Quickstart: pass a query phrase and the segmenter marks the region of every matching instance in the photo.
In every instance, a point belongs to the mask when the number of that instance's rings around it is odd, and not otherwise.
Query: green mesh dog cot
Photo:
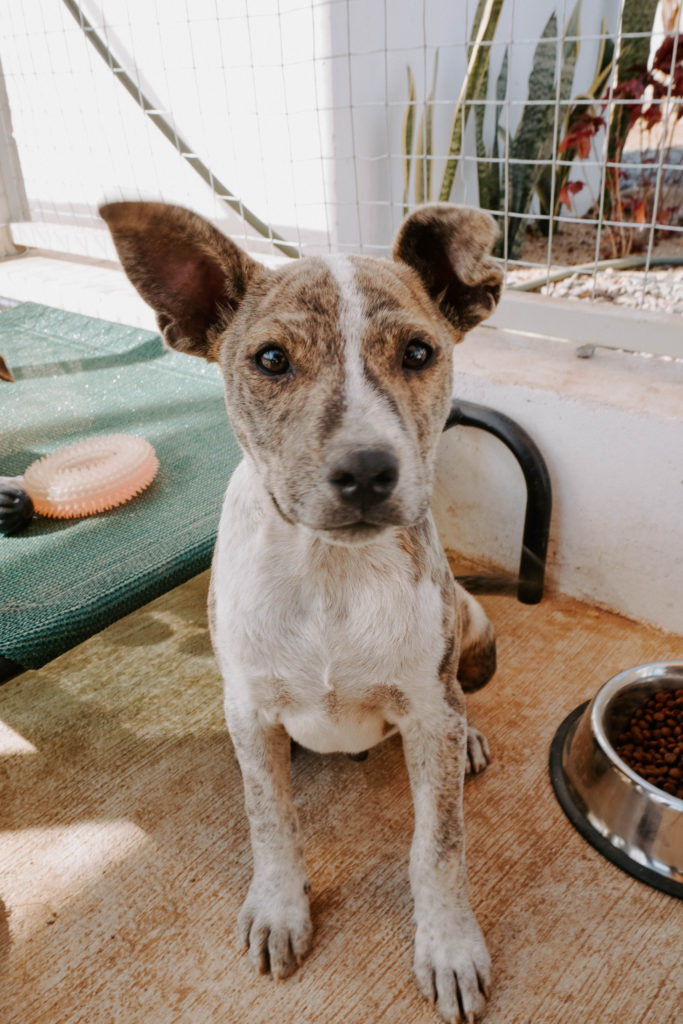
[[[0,350],[16,381],[0,381],[0,476],[20,476],[33,460],[80,439],[108,433],[138,434],[153,444],[161,466],[150,488],[127,504],[94,516],[70,520],[35,517],[28,528],[12,536],[0,536],[0,655],[6,662],[34,669],[155,597],[209,567],[225,487],[241,455],[228,424],[219,369],[196,358],[166,351],[157,334],[26,302],[0,315]]]

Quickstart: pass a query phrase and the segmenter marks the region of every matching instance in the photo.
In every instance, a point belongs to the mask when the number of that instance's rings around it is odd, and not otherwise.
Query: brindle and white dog
[[[101,208],[128,276],[154,310],[167,345],[220,364],[231,423],[245,454],[227,489],[213,563],[210,614],[214,647],[225,683],[225,714],[243,776],[255,871],[238,923],[254,965],[278,978],[290,974],[311,949],[312,931],[302,839],[290,789],[290,737],[314,751],[361,753],[397,729],[402,737],[416,813],[409,869],[417,925],[414,966],[419,987],[447,1021],[471,1020],[483,1010],[489,989],[490,957],[467,897],[462,802],[464,772],[481,770],[489,760],[486,740],[466,724],[464,691],[485,684],[495,668],[494,632],[479,605],[454,581],[429,511],[437,446],[449,409],[452,385],[451,345],[496,307],[502,276],[489,254],[496,232],[493,220],[479,211],[442,204],[421,207],[400,226],[392,261],[355,256],[311,257],[267,270],[202,218],[176,206],[125,202]]]

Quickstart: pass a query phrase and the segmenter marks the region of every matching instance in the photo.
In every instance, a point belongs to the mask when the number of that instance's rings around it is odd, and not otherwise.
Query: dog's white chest
[[[427,577],[415,582],[410,561],[388,535],[371,546],[333,548],[282,522],[273,510],[255,512],[250,475],[240,467],[226,498],[213,572],[215,611],[214,640],[226,680],[226,700],[252,700],[265,715],[283,723],[292,736],[306,746],[322,751],[366,749],[381,740],[426,673],[433,673],[442,653],[440,589]],[[244,518],[247,502],[251,521]]]

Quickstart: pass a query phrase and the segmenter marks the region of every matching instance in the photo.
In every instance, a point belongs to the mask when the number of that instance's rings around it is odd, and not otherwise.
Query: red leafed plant
[[[558,198],[559,198],[559,202],[571,209],[571,195],[574,195],[583,190],[584,186],[584,182],[580,181],[572,181],[564,184],[560,190]]]
[[[683,179],[683,165],[673,171],[664,167],[670,163],[674,129],[683,115],[683,34],[668,34],[654,55],[651,67],[634,67],[630,78],[621,81],[606,92],[599,114],[593,108],[583,109],[571,122],[557,150],[568,158],[587,159],[601,128],[608,132],[607,158],[605,166],[604,232],[609,248],[603,255],[623,256],[644,243],[643,227],[648,224],[666,228],[679,213],[679,204],[672,200],[672,195]],[[634,130],[640,134],[640,162],[634,165],[639,180],[633,181],[621,166],[627,138]],[[559,200],[571,210],[571,197],[584,188],[584,182],[566,182],[559,194]],[[604,116],[609,105],[611,112],[608,124]]]
[[[571,124],[568,132],[558,147],[560,153],[573,149],[580,159],[586,159],[589,155],[593,139],[601,127],[606,127],[606,123],[603,117],[590,112],[586,112],[579,115]]]

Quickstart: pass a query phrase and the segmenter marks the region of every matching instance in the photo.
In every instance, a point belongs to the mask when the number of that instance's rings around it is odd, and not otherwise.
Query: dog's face
[[[477,211],[445,205],[424,206],[404,222],[397,238],[392,261],[350,256],[296,260],[276,271],[261,267],[202,218],[176,207],[145,203],[119,203],[102,208],[126,272],[155,312],[168,345],[219,362],[225,382],[228,409],[235,434],[256,467],[281,517],[340,543],[364,542],[389,525],[408,526],[424,516],[430,502],[436,446],[448,413],[452,381],[451,345],[494,308],[500,294],[501,274],[488,254],[496,232],[491,218]]]
[[[451,332],[407,266],[363,258],[342,257],[330,260],[314,259],[293,262],[277,273],[265,275],[258,289],[228,330],[218,350],[231,420],[240,442],[258,466],[265,484],[283,518],[326,533],[329,539],[350,542],[366,539],[388,524],[409,525],[425,514],[430,499],[435,446],[447,415],[451,385]]]

